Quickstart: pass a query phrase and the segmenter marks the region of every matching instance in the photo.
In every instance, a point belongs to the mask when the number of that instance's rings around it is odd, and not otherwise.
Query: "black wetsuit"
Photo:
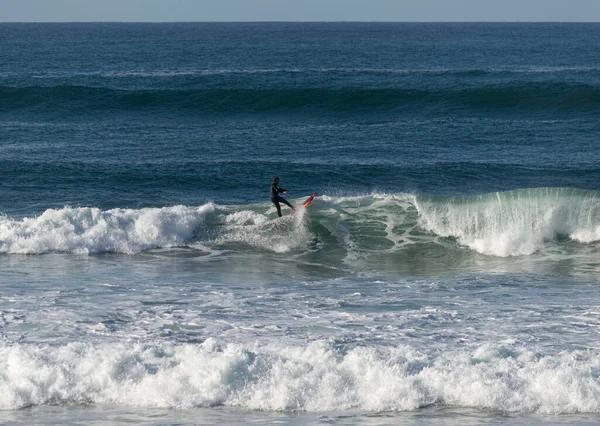
[[[278,216],[281,217],[282,215],[281,211],[280,202],[285,204],[293,210],[295,209],[289,202],[278,194],[288,190],[286,190],[278,187],[278,183],[273,183],[270,192],[271,196],[271,200],[274,204],[277,210]]]

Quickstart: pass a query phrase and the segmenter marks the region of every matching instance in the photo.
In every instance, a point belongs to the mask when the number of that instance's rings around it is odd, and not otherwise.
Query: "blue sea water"
[[[191,23],[163,24],[93,23],[89,24],[0,24],[0,421],[9,424],[267,424],[597,424],[600,415],[600,24],[358,23]],[[275,174],[299,211],[279,219],[269,199],[269,187]],[[318,198],[305,210],[300,203],[315,190]]]

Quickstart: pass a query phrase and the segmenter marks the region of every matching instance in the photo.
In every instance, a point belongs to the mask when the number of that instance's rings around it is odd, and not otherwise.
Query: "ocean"
[[[0,24],[0,423],[13,425],[330,424],[349,425],[598,424],[600,417],[600,24],[522,23],[124,23]],[[279,219],[268,192],[276,174],[297,212],[284,207]],[[306,210],[301,203],[316,190],[317,197]]]

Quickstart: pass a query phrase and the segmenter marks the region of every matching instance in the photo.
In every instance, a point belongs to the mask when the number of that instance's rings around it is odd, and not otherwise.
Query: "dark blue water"
[[[96,24],[0,24],[0,420],[36,424],[134,421],[145,424],[270,422],[368,424],[453,424],[494,422],[503,424],[596,423],[600,409],[600,314],[600,24],[218,23]],[[269,200],[269,187],[275,174],[299,211],[279,219]],[[315,190],[318,196],[308,209],[300,203]]]
[[[320,24],[316,23],[208,24],[3,24],[0,28],[0,128],[2,184],[2,212],[20,215],[66,205],[90,205],[105,208],[198,204],[208,201],[235,204],[264,201],[273,175],[278,174],[294,193],[367,194],[373,191],[463,195],[535,187],[569,187],[599,190],[600,177],[597,118],[600,112],[599,59],[600,26],[593,24]]]

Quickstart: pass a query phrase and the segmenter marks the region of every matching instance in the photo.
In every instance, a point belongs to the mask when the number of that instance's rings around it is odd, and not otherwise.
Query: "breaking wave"
[[[592,243],[600,240],[600,194],[594,191],[587,191],[564,188],[540,188],[538,189],[527,189],[465,197],[435,198],[421,198],[417,203],[423,226],[440,236],[450,236],[456,238],[463,244],[483,254],[498,256],[530,255],[550,243],[562,238],[584,243]]]
[[[176,206],[159,208],[102,210],[88,207],[69,207],[48,210],[39,216],[19,219],[0,217],[0,254],[40,254],[55,252],[91,254],[109,252],[132,254],[158,248],[189,246],[231,251],[298,254],[319,252],[332,261],[358,265],[369,261],[370,257],[394,256],[407,250],[419,250],[435,245],[449,251],[471,250],[479,254],[502,257],[531,255],[544,249],[562,244],[595,245],[600,239],[600,194],[596,192],[564,188],[538,188],[460,197],[434,197],[410,194],[378,194],[350,197],[319,196],[308,210],[300,209],[299,214],[278,218],[271,204],[222,206],[211,203],[196,207]]]
[[[209,337],[203,344],[166,345],[72,343],[57,347],[38,345],[0,345],[0,409],[17,409],[34,405],[108,403],[137,407],[184,408],[226,406],[253,410],[318,412],[357,409],[371,411],[407,411],[438,404],[512,412],[532,412],[552,414],[600,412],[599,355],[588,351],[561,352],[555,355],[541,356],[526,349],[499,345],[483,345],[475,348],[427,354],[408,347],[382,348],[364,347],[342,350],[320,340],[303,346],[284,344],[243,344],[225,343]]]

